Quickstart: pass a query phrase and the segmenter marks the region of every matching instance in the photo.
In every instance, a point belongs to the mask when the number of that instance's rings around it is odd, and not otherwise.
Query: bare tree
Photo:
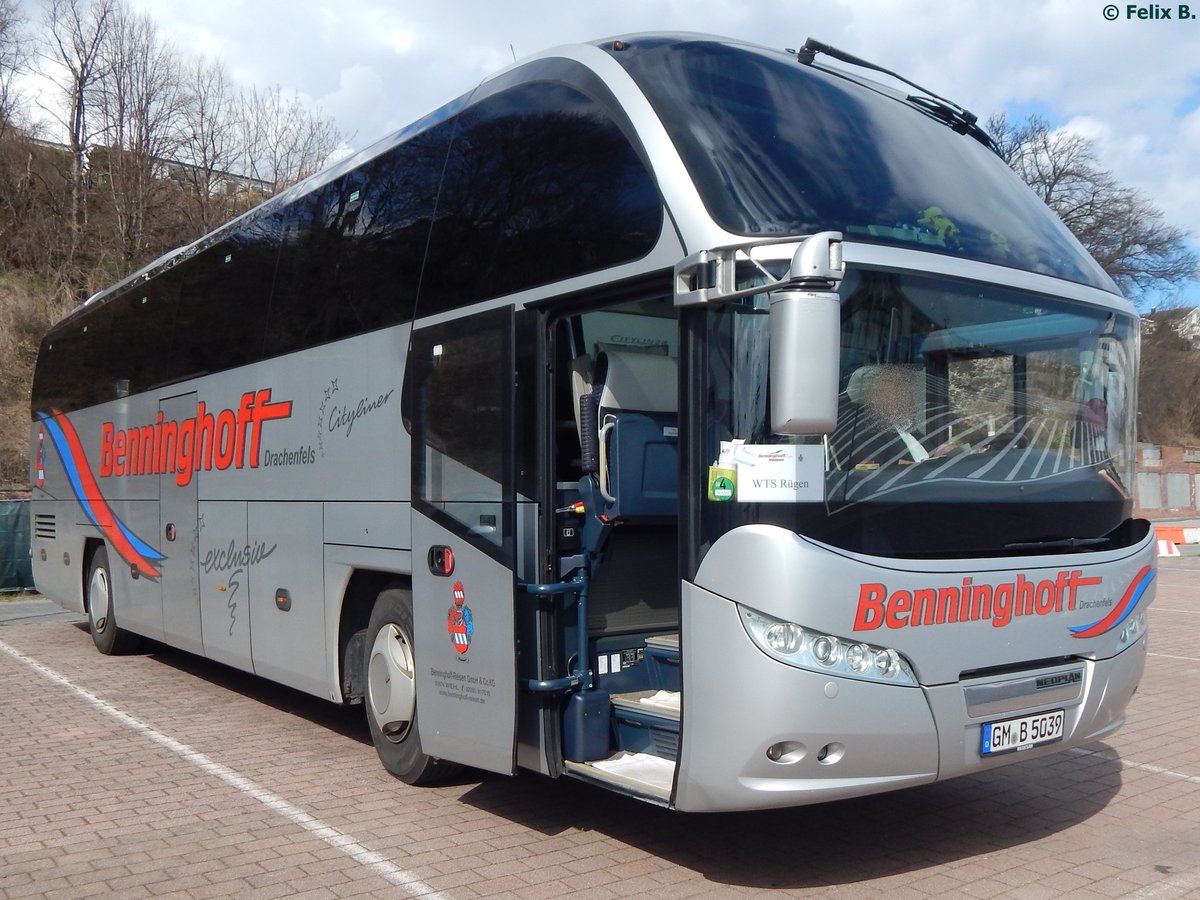
[[[26,206],[27,165],[26,160],[28,148],[15,124],[17,97],[13,81],[25,62],[25,46],[20,33],[22,22],[15,0],[0,0],[0,259],[10,264],[17,255],[13,238],[20,233],[23,216]]]
[[[86,220],[85,180],[88,149],[94,136],[89,117],[92,91],[103,74],[102,50],[115,16],[119,0],[50,0],[45,15],[45,40],[47,48],[48,75],[62,90],[65,111],[59,118],[65,128],[72,161],[70,176],[70,221],[73,239],[72,250]]]
[[[1163,444],[1179,444],[1195,446],[1200,442],[1200,355],[1191,339],[1182,334],[1179,327],[1188,312],[1180,310],[1165,310],[1150,315],[1143,320],[1143,335],[1139,393],[1138,435],[1140,440]]]
[[[178,148],[178,124],[182,111],[180,76],[174,48],[161,38],[156,25],[148,16],[135,14],[123,5],[115,8],[111,27],[101,49],[103,77],[97,82],[96,92],[106,148],[104,166],[122,259],[128,264],[140,263],[148,253],[158,252],[167,248],[155,245],[151,237],[153,214],[156,207],[160,218],[164,210],[158,201],[164,193],[165,177]]]
[[[7,137],[15,119],[17,95],[13,85],[14,78],[22,69],[26,60],[26,46],[20,31],[22,23],[17,0],[0,0],[0,142]]]
[[[342,143],[343,137],[330,119],[305,107],[297,94],[284,98],[281,87],[263,90],[252,89],[244,96],[242,115],[243,139],[247,175],[264,183],[272,193],[297,182],[319,170]]]
[[[1041,118],[1033,115],[1014,125],[1002,114],[990,118],[988,128],[996,141],[1001,156],[1064,222],[1099,263],[1127,294],[1137,299],[1150,290],[1180,285],[1200,277],[1200,260],[1187,244],[1188,232],[1166,222],[1163,212],[1141,191],[1120,183],[1113,174],[1099,165],[1091,141],[1079,134],[1053,129]]]
[[[180,118],[179,160],[186,165],[180,169],[178,179],[185,189],[186,207],[185,212],[192,237],[198,237],[210,231],[237,211],[237,206],[226,187],[235,183],[234,169],[242,162],[243,150],[239,143],[239,114],[241,101],[221,63],[198,59],[185,69],[183,105]]]

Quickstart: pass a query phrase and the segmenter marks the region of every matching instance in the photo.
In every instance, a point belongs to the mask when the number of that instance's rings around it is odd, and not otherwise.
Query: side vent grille
[[[57,536],[56,516],[53,514],[36,514],[34,520],[34,532],[36,537],[45,539],[54,540]]]

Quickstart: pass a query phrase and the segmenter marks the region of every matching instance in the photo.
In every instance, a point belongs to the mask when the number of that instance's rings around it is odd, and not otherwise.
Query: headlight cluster
[[[834,674],[850,678],[891,684],[915,686],[917,681],[911,667],[896,650],[854,641],[808,629],[794,623],[777,619],[739,604],[739,613],[744,627],[757,646],[772,658],[796,667],[821,673]]]
[[[1140,637],[1146,633],[1147,626],[1146,614],[1144,610],[1129,618],[1124,624],[1119,633],[1119,640],[1122,645],[1127,645],[1136,642]]]

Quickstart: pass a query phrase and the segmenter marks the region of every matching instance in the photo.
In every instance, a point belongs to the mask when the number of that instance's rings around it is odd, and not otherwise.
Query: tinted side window
[[[512,308],[501,308],[414,332],[405,382],[405,419],[413,435],[414,499],[423,510],[493,554],[512,552],[511,511],[504,502],[512,496],[514,366]]]
[[[349,331],[364,331],[412,319],[414,312],[421,270],[437,199],[438,188],[453,122],[449,122],[417,136],[353,173],[345,194],[356,207],[343,230],[344,245],[338,276],[340,319]]]
[[[119,397],[110,371],[109,342],[110,337],[111,307],[101,306],[90,313],[86,319],[60,325],[42,341],[32,392],[34,410],[46,412],[56,409],[66,412],[85,406]]]
[[[300,199],[284,212],[282,253],[268,322],[266,355],[276,355],[411,319],[448,140],[449,122],[418,135],[309,196]]]
[[[255,223],[249,228],[211,247],[176,267],[174,274],[181,287],[171,352],[164,366],[163,381],[176,381],[249,363],[261,358],[266,315],[278,251],[277,226],[278,216]]]
[[[489,97],[464,111],[447,164],[419,306],[420,316],[638,259],[652,249],[661,228],[662,206],[656,185],[633,146],[600,105],[579,90],[559,83],[540,82],[522,85]]]
[[[166,361],[172,340],[179,293],[179,280],[174,269],[147,282],[134,285],[109,303],[113,307],[110,364],[112,377],[123,393],[138,393],[166,381]]]
[[[322,189],[299,198],[283,211],[279,265],[269,311],[265,350],[267,356],[293,351],[334,339],[336,335],[328,320],[329,306],[327,299],[326,269],[337,257],[340,245],[337,223],[330,220],[331,206],[335,209],[336,185],[327,185]]]

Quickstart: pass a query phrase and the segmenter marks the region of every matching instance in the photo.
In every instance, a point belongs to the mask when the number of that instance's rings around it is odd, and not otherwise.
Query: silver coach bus
[[[784,53],[696,35],[644,35],[555,50],[507,69],[427,117],[93,297],[46,336],[37,367],[32,414],[33,560],[39,590],[87,616],[101,652],[128,652],[143,638],[167,643],[341,704],[362,703],[383,766],[410,784],[432,781],[457,766],[575,777],[682,811],[750,809],[811,803],[934,782],[1098,741],[1118,727],[1144,668],[1155,549],[1148,523],[1131,517],[1139,321],[1110,279],[999,158],[968,112],[925,91],[881,84],[824,57],[838,54],[818,43]]]

